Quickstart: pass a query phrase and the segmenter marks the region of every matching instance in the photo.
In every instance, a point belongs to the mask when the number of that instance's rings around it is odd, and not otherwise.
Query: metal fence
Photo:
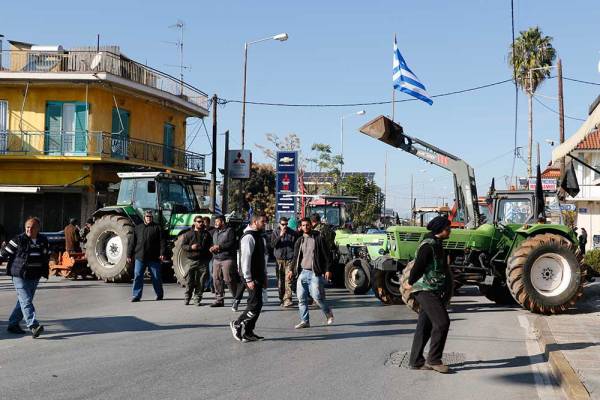
[[[150,166],[169,167],[195,172],[205,172],[205,156],[200,154],[161,144],[122,136],[105,132],[97,132],[77,131],[73,132],[63,131],[26,132],[16,131],[0,131],[0,156],[6,155],[37,156],[35,155],[54,156],[81,157],[91,156],[109,160],[123,160],[143,163]]]
[[[0,71],[9,72],[28,72],[45,73],[68,72],[85,72],[89,73],[102,72],[109,73],[143,85],[158,89],[177,96],[184,100],[202,107],[208,110],[208,96],[200,90],[172,76],[129,59],[125,56],[107,51],[66,51],[62,52],[56,51],[51,52],[23,50],[0,51]]]

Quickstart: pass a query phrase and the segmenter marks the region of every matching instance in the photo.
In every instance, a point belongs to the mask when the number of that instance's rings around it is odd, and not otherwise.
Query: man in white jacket
[[[231,321],[230,326],[233,337],[237,340],[243,342],[248,342],[262,340],[264,338],[255,334],[254,329],[263,305],[262,295],[263,288],[267,288],[267,274],[265,254],[266,254],[266,247],[263,233],[266,222],[266,215],[252,215],[251,223],[245,230],[240,242],[240,267],[243,281],[248,289],[248,294],[247,306],[245,310],[236,321]]]

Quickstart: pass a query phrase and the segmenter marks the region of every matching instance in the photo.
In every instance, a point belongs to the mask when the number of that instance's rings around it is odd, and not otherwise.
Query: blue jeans
[[[163,297],[164,292],[163,291],[161,276],[161,263],[158,261],[153,261],[143,262],[142,260],[136,259],[134,269],[134,278],[132,296],[134,298],[140,299],[142,297],[144,274],[147,266],[149,268],[153,287],[157,297]]]
[[[39,279],[25,279],[17,277],[12,277],[13,284],[17,293],[17,303],[9,318],[9,325],[18,325],[25,318],[27,328],[37,327],[39,323],[36,318],[35,309],[33,303],[33,298],[39,282]]]
[[[308,295],[309,294],[327,317],[330,315],[331,311],[330,307],[324,299],[324,280],[323,276],[315,276],[314,272],[310,270],[305,270],[303,269],[298,278],[297,283],[297,295],[299,302],[299,316],[302,321],[309,322]]]
[[[212,276],[213,272],[213,260],[211,259],[209,263],[208,273],[208,277],[204,286],[204,290],[207,291],[211,290],[211,289],[213,285],[213,280]]]

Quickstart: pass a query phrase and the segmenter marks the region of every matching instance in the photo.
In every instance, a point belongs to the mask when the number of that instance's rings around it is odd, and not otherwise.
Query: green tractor
[[[504,304],[516,301],[520,306],[532,312],[546,314],[563,312],[581,297],[583,280],[580,254],[576,234],[571,228],[563,225],[543,223],[544,197],[532,191],[493,191],[489,197],[491,214],[486,222],[479,211],[474,170],[464,161],[419,139],[405,135],[401,126],[381,115],[360,128],[361,132],[448,170],[454,174],[456,201],[465,229],[454,229],[444,244],[455,283],[477,285],[481,293],[494,302]],[[419,245],[428,231],[424,227],[394,226],[387,229],[387,254],[376,259],[373,264],[374,269],[372,286],[377,297],[385,304],[401,304],[400,281],[403,269],[412,260]]]
[[[352,234],[338,229],[335,238],[338,255],[337,268],[336,270],[338,274],[343,273],[345,288],[353,294],[359,295],[367,293],[371,287],[372,271],[372,261],[381,256],[386,246],[386,234]]]
[[[179,235],[189,229],[195,216],[211,216],[208,210],[200,207],[196,193],[206,193],[207,180],[185,175],[161,172],[129,172],[117,174],[121,180],[116,205],[98,209],[93,216],[95,221],[87,237],[86,254],[89,266],[95,275],[106,282],[127,282],[133,277],[133,265],[127,263],[127,247],[133,235],[135,225],[143,222],[142,214],[147,210],[152,210],[156,222],[160,224],[167,238],[172,254],[172,271],[179,283],[183,284],[186,271],[185,258],[178,240]],[[164,263],[163,273],[171,271],[169,263]]]

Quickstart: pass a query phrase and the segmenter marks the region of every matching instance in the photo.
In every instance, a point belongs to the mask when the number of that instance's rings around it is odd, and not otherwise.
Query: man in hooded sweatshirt
[[[267,287],[267,275],[265,253],[266,255],[266,245],[263,232],[266,224],[266,216],[254,214],[251,219],[251,223],[245,230],[240,242],[240,263],[242,279],[248,290],[248,295],[247,306],[245,310],[236,321],[231,321],[230,326],[233,337],[237,340],[243,342],[250,342],[265,339],[255,334],[254,329],[263,305],[262,294],[263,289]]]
[[[450,368],[442,363],[442,357],[449,330],[450,321],[446,306],[446,300],[452,289],[451,276],[442,242],[450,236],[451,229],[450,222],[447,217],[439,216],[429,222],[427,228],[430,232],[420,244],[416,255],[415,262],[405,286],[405,290],[410,290],[421,308],[419,314],[410,357],[409,364],[412,369],[434,370],[441,373],[448,373]],[[423,354],[426,343],[431,339],[427,362]]]

